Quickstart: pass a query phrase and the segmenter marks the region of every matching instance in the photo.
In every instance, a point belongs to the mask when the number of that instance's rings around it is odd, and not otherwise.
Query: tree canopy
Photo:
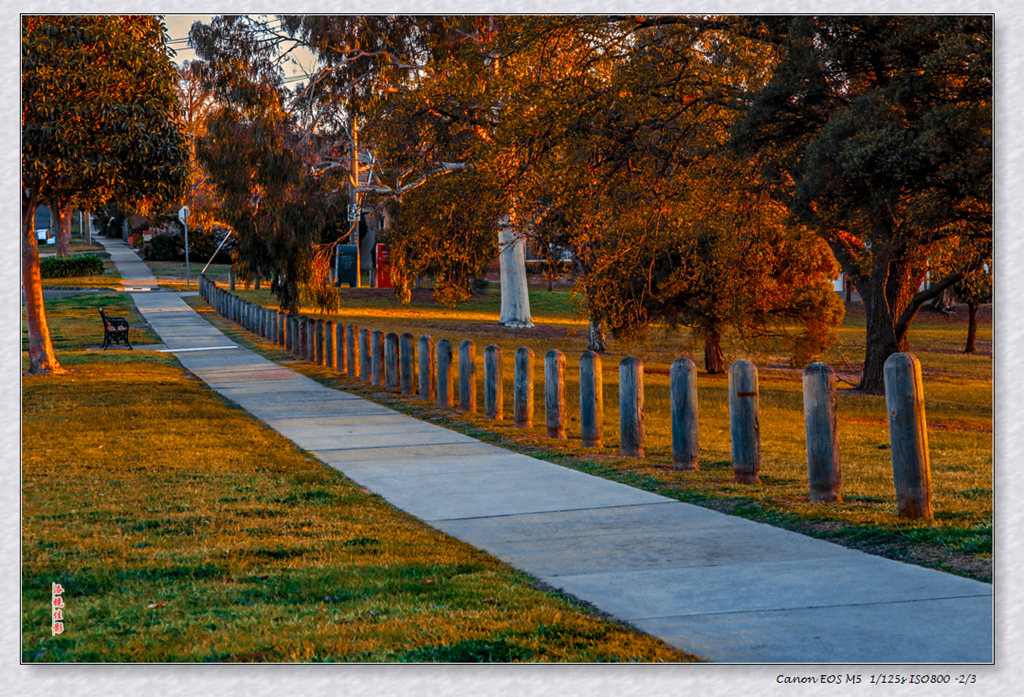
[[[797,361],[827,348],[843,312],[830,286],[838,261],[865,301],[868,327],[862,388],[878,392],[885,356],[907,347],[907,331],[920,305],[980,266],[991,231],[991,21],[984,17],[837,17],[605,16],[531,16],[281,16],[276,27],[263,20],[220,18],[213,25],[222,36],[215,43],[194,32],[200,52],[215,66],[224,103],[257,103],[264,97],[286,111],[287,139],[314,175],[310,187],[345,189],[349,202],[388,202],[397,293],[408,298],[408,273],[432,273],[441,299],[457,301],[494,252],[499,218],[542,250],[570,250],[578,286],[595,338],[604,327],[624,339],[642,336],[653,321],[690,326],[705,340],[706,369],[722,370],[721,333],[732,328],[747,340],[790,333]],[[281,89],[280,62],[297,43],[311,48],[321,61],[316,73],[292,92]],[[960,251],[939,277],[937,260],[953,246]],[[254,111],[242,121],[258,124]]]
[[[22,264],[29,332],[30,373],[58,372],[60,368],[53,351],[43,309],[38,252],[32,228],[32,213],[39,202],[56,201],[66,207],[72,198],[92,204],[112,199],[143,206],[172,200],[180,194],[187,171],[187,151],[177,119],[176,72],[170,60],[162,21],[155,16],[26,16],[22,17]]]
[[[735,142],[741,151],[757,154],[793,213],[827,242],[864,300],[867,319],[867,348],[861,388],[877,394],[883,389],[882,364],[892,352],[909,350],[908,328],[921,305],[983,264],[985,244],[991,239],[991,197],[992,39],[990,16],[860,16],[856,17],[801,17],[792,20],[785,36],[784,57],[766,87],[752,95],[745,121],[736,129]],[[963,251],[943,276],[919,290],[929,271],[929,260],[952,242]]]

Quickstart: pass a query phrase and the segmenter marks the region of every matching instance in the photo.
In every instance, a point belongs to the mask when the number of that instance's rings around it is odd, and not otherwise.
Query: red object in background
[[[381,288],[393,288],[390,275],[390,266],[389,255],[386,244],[382,243],[377,243],[375,249],[376,287]]]

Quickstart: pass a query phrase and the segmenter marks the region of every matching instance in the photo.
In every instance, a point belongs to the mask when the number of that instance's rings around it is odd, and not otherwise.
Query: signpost
[[[184,241],[185,255],[186,277],[186,287],[188,291],[190,288],[190,276],[189,255],[188,232],[188,226],[187,222],[190,215],[190,209],[186,206],[182,206],[178,213],[178,217],[184,228]]]

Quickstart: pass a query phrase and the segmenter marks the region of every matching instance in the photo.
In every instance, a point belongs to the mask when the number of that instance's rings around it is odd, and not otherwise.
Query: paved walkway
[[[873,556],[808,537],[676,501],[498,448],[318,383],[237,346],[187,306],[175,292],[134,292],[137,308],[184,366],[225,396],[348,477],[434,527],[490,553],[516,567],[686,651],[719,663],[987,663],[993,659],[992,585]],[[119,242],[103,240],[129,287],[152,288],[156,282],[136,256]]]

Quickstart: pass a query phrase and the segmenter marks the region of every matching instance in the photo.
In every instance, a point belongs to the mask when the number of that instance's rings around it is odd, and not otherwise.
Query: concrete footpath
[[[132,295],[140,312],[184,366],[221,394],[356,482],[427,523],[688,652],[718,663],[987,663],[993,661],[993,597],[991,585],[882,558],[680,502],[501,449],[323,385],[236,345],[191,309],[175,292],[151,290],[157,283],[133,252],[119,242],[102,239],[130,288],[147,288]]]

